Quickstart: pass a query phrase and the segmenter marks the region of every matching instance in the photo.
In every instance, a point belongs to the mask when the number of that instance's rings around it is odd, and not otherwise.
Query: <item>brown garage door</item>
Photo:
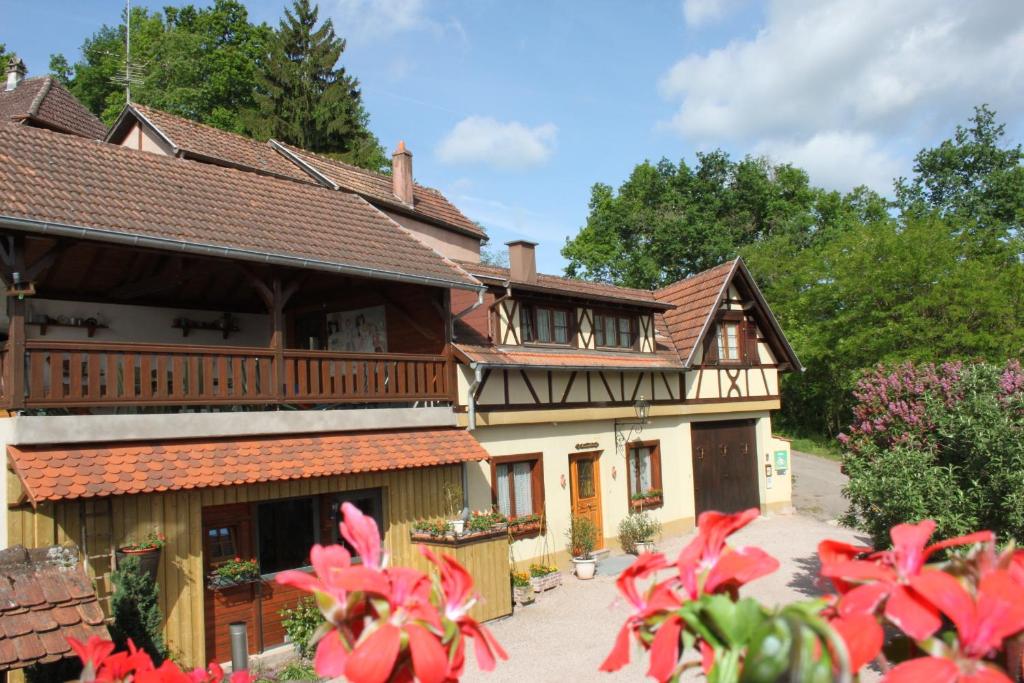
[[[733,512],[759,506],[758,465],[754,420],[737,420],[731,421],[692,423],[691,428],[696,511],[698,515],[705,510],[717,510],[723,512]]]

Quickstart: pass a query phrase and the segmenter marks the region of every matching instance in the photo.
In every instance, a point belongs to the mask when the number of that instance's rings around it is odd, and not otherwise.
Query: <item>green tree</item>
[[[245,6],[236,0],[216,0],[211,7],[199,9],[192,5],[165,8],[155,12],[139,7],[132,8],[132,61],[140,75],[132,84],[132,99],[200,122],[243,133],[242,113],[254,106],[253,95],[257,70],[267,51],[272,32],[266,24],[251,24]],[[72,92],[88,107],[109,124],[117,117],[124,105],[125,27],[124,22],[116,27],[104,26],[83,42],[81,59],[71,67],[63,54],[52,55],[50,70],[67,82]]]
[[[148,572],[141,570],[139,558],[129,555],[119,560],[119,564],[111,579],[115,587],[111,600],[111,618],[110,633],[119,650],[126,650],[126,642],[130,638],[136,646],[150,654],[155,664],[159,665],[169,654],[163,635],[163,616],[159,607],[158,586]]]
[[[684,161],[676,165],[664,159],[654,165],[647,161],[637,166],[617,191],[603,183],[593,185],[587,223],[574,238],[568,240],[561,253],[569,260],[567,275],[644,288],[660,286],[716,265],[734,255],[740,246],[777,234],[805,234],[813,228],[813,207],[819,192],[810,187],[806,173],[789,165],[772,165],[764,158],[748,157],[735,163],[721,150],[697,156],[697,166],[691,169]]]
[[[1005,135],[1005,125],[997,122],[995,112],[986,105],[977,107],[967,126],[957,126],[952,139],[946,140],[934,148],[921,150],[915,158],[913,179],[899,178],[894,185],[901,210],[905,215],[917,216],[934,210],[951,222],[974,247],[983,251],[999,251],[1007,238],[1020,230],[1024,221],[1024,154],[1021,145],[999,146]]]
[[[271,43],[269,55],[258,71],[255,114],[250,120],[251,130],[259,136],[274,137],[310,150],[331,155],[344,161],[376,170],[386,167],[387,161],[383,148],[368,128],[368,115],[363,106],[358,80],[338,64],[347,42],[336,34],[330,18],[318,26],[318,7],[307,0],[295,0],[291,8],[287,8]]]

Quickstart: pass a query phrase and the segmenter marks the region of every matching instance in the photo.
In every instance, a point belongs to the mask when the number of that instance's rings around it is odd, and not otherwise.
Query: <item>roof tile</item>
[[[52,76],[45,76],[25,79],[12,91],[0,90],[0,119],[27,120],[37,125],[53,128],[60,131],[98,140],[106,135],[106,126]]]
[[[718,308],[719,296],[734,269],[736,261],[732,260],[653,292],[658,300],[673,304],[675,307],[664,314],[668,330],[683,361],[689,363],[696,345],[707,320]]]
[[[489,456],[468,432],[458,429],[424,429],[420,430],[351,432],[300,437],[254,437],[246,439],[188,440],[163,442],[153,448],[163,467],[160,481],[170,490],[244,484],[374,471],[402,469],[486,460]],[[30,499],[36,503],[41,501],[151,492],[156,490],[149,464],[140,461],[140,443],[118,443],[105,446],[85,445],[72,448],[48,446],[8,446],[8,453],[25,486]],[[134,477],[111,483],[100,474],[86,475],[84,484],[68,492],[59,490],[51,471],[53,455],[62,450],[74,450],[102,468],[113,462],[134,469]],[[232,467],[224,467],[227,458],[236,456],[249,449],[253,450]],[[202,468],[192,462],[198,446],[204,446]]]
[[[117,146],[20,126],[0,124],[0,216],[97,229],[96,240],[139,236],[168,241],[169,248],[183,242],[200,246],[215,255],[231,256],[233,252],[253,258],[282,257],[292,260],[297,266],[368,274],[385,273],[412,281],[432,280],[440,286],[473,287],[476,282],[453,263],[422,244],[374,207],[355,195],[223,167],[140,152]]]

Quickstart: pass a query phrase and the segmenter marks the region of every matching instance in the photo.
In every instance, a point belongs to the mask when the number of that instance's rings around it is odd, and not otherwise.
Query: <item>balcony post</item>
[[[283,311],[285,302],[280,278],[275,277],[272,281],[270,307],[271,323],[271,334],[270,345],[274,352],[272,371],[276,399],[283,400],[285,396],[284,349],[284,315]]]
[[[7,310],[9,318],[8,341],[8,375],[9,406],[13,409],[25,408],[25,378],[26,372],[25,323],[26,301],[16,296],[7,296]],[[6,260],[8,260],[9,271],[7,275],[8,283],[15,272],[25,275],[24,246],[24,236],[17,235],[12,238]]]

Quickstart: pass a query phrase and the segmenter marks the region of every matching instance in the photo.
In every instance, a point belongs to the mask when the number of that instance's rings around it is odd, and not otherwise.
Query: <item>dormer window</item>
[[[595,345],[600,348],[623,348],[630,349],[635,347],[637,338],[636,329],[636,321],[634,317],[619,314],[607,313],[596,313],[594,317]]]
[[[522,336],[524,343],[533,343],[567,345],[571,344],[571,315],[568,309],[537,305],[524,305],[520,310],[520,321]]]
[[[744,315],[734,312],[727,312],[720,317],[712,333],[706,338],[704,346],[704,364],[755,365],[759,364],[757,332],[757,325],[752,321],[745,320]]]

